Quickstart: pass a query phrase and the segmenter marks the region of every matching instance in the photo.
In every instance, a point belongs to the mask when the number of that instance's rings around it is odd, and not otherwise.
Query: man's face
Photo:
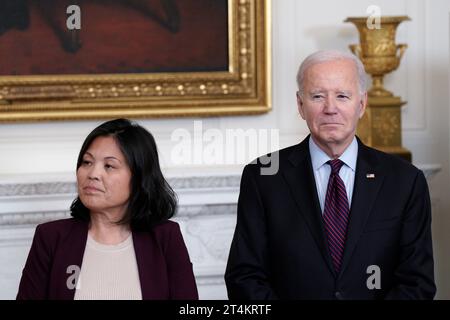
[[[349,60],[339,60],[335,61],[324,62],[313,65],[306,70],[304,77],[303,88],[304,90],[303,95],[297,94],[297,102],[299,111],[302,117],[306,121],[312,136],[318,144],[326,147],[348,145],[352,140],[355,135],[358,121],[364,113],[367,101],[367,94],[361,95],[358,83],[357,69],[353,61]]]

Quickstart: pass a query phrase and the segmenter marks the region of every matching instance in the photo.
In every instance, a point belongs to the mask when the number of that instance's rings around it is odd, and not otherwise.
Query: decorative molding
[[[20,226],[14,225],[16,226],[0,226],[0,248],[11,247],[25,246],[29,246],[31,243],[35,229],[34,226]]]
[[[425,164],[423,165],[417,165],[418,168],[423,171],[424,174],[426,179],[428,180],[432,178],[434,176],[441,171],[442,167],[441,165],[435,164]]]
[[[0,184],[0,197],[32,196],[50,195],[71,194],[76,194],[76,184],[73,182],[45,182],[41,183],[18,183]]]
[[[208,262],[208,260],[219,261],[223,262],[225,265],[229,251],[229,245],[231,242],[236,222],[235,218],[231,213],[235,214],[236,210],[236,206],[233,206],[229,212],[225,215],[215,217],[212,219],[191,219],[186,225],[184,234],[190,239],[192,243],[196,242],[198,247],[204,249],[204,252],[198,252],[196,258],[197,262]]]
[[[214,176],[194,177],[172,178],[168,178],[169,184],[175,189],[187,189],[224,188],[238,188],[240,184],[240,175],[228,175],[224,176]]]
[[[4,183],[0,182],[0,197],[16,197],[37,196],[76,195],[76,182],[68,181],[30,182],[31,183],[24,182],[16,183],[12,182]],[[241,174],[233,174],[231,175],[212,175],[189,177],[191,176],[181,177],[173,177],[167,179],[172,188],[180,191],[206,189],[239,189]],[[418,165],[419,169],[423,170],[427,178],[435,174],[441,170],[441,166],[434,164],[426,164],[424,165]]]
[[[0,183],[0,197],[32,196],[55,195],[68,194],[75,195],[77,191],[75,182],[67,182],[49,181],[51,182],[28,183],[24,182],[18,183]],[[222,175],[220,176],[185,177],[176,177],[167,179],[172,188],[180,190],[191,189],[209,189],[238,188],[240,183],[240,175],[230,175],[228,176]]]
[[[197,276],[196,277],[196,281],[197,285],[201,286],[210,285],[225,285],[225,281],[224,280],[223,275],[217,276],[219,275],[212,275],[214,276],[208,275],[199,275]]]
[[[32,225],[39,224],[59,219],[70,218],[70,213],[69,209],[64,211],[50,211],[12,212],[0,213],[0,226],[9,226]],[[236,215],[236,204],[216,204],[212,205],[206,204],[208,205],[189,205],[179,206],[177,214],[175,218],[187,219],[199,216]]]
[[[195,205],[191,206],[187,205],[183,206],[180,206],[176,217],[188,217],[190,218],[198,216],[202,216],[209,215],[207,216],[230,215],[235,215],[237,211],[236,204],[208,204],[204,205]]]
[[[0,226],[13,226],[30,225],[34,225],[60,219],[69,218],[71,213],[68,211],[48,211],[46,212],[28,212],[8,213],[4,213],[0,214]]]

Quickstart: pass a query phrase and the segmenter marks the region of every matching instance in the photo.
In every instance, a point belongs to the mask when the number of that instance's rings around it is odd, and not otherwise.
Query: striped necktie
[[[327,162],[331,167],[331,171],[328,183],[325,201],[325,206],[323,215],[325,231],[326,232],[329,248],[333,264],[337,273],[340,271],[346,237],[349,213],[349,206],[345,186],[339,175],[339,171],[344,163],[340,159],[335,159]]]

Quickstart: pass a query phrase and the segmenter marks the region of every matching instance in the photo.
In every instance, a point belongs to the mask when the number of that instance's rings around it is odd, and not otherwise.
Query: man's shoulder
[[[298,161],[304,158],[308,153],[307,142],[305,146],[305,140],[297,144],[293,145],[287,147],[261,156],[255,159],[244,167],[243,174],[251,172],[258,173],[259,176],[266,177],[273,177],[278,176],[282,172],[288,167],[290,167]]]
[[[395,175],[410,175],[415,176],[422,171],[406,160],[401,157],[397,155],[387,153],[373,148],[365,145],[361,145],[362,152],[367,156],[371,158],[376,158],[384,169]]]
[[[261,156],[255,159],[251,162],[246,165],[251,166],[265,166],[267,162],[267,159],[278,159],[281,161],[279,162],[284,162],[288,161],[293,152],[298,151],[299,151],[301,143],[293,145],[292,145],[285,148],[274,151]]]

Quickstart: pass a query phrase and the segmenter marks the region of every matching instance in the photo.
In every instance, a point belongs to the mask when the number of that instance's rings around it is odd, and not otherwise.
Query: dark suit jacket
[[[435,294],[431,232],[431,214],[429,193],[424,174],[412,165],[398,158],[375,150],[364,145],[358,140],[358,154],[348,230],[341,270],[336,274],[332,264],[324,231],[323,220],[315,184],[307,138],[299,144],[279,151],[279,171],[273,175],[260,175],[261,163],[248,164],[243,171],[238,206],[237,224],[230,251],[225,277],[229,299],[432,299]],[[366,269],[372,265],[379,266],[381,273],[381,289],[368,289],[367,280],[374,272]],[[367,178],[366,174],[375,174],[375,179]]]
[[[25,265],[20,283],[17,299],[74,299],[75,289],[69,289],[66,283],[71,273],[67,273],[67,269],[71,264],[81,267],[88,234],[88,224],[72,218],[42,224],[37,227],[27,261]],[[156,226],[151,232],[133,232],[132,235],[143,299],[199,299],[191,263],[178,224],[170,220]]]

